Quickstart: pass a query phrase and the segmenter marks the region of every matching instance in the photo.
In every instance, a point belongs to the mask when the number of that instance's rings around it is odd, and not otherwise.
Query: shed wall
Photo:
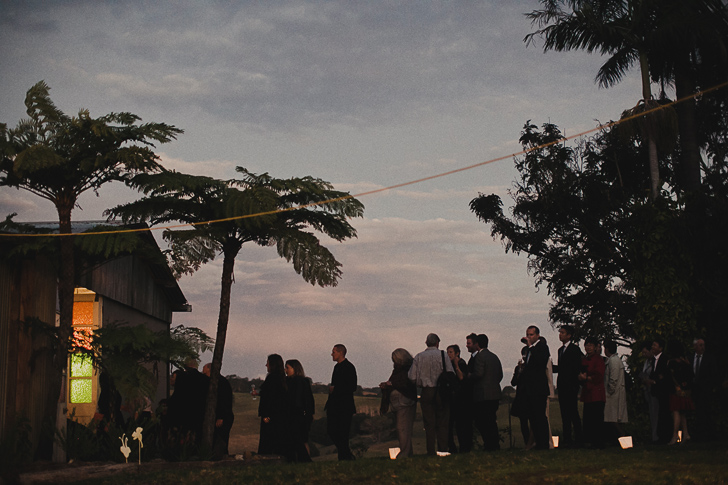
[[[49,395],[49,390],[58,387],[50,384],[55,375],[52,364],[52,352],[47,336],[40,332],[30,332],[23,323],[32,317],[51,326],[55,326],[56,312],[56,280],[53,265],[42,256],[37,259],[23,259],[12,265],[0,261],[0,370],[0,439],[4,439],[19,419],[23,418],[29,420],[31,427],[31,441],[37,446],[43,420],[47,412],[49,402],[58,398]]]

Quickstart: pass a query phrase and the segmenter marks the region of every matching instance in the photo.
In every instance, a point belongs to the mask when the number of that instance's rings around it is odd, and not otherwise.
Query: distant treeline
[[[250,379],[246,377],[240,377],[236,375],[228,375],[227,378],[234,392],[241,393],[250,393],[254,387],[254,388],[259,391],[265,379],[257,378]],[[357,386],[357,389],[354,394],[359,396],[368,395],[373,395],[380,396],[381,392],[379,388],[364,388],[361,386]],[[328,384],[318,383],[312,383],[312,389],[313,393],[328,394]]]

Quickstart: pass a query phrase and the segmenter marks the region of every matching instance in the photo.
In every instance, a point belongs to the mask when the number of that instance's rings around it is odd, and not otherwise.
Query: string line
[[[680,103],[728,86],[728,81],[693,94],[620,119],[606,123],[570,136],[565,136],[559,139],[513,153],[444,172],[397,184],[358,193],[292,207],[257,213],[199,222],[144,228],[137,228],[92,232],[61,234],[57,233],[35,234],[0,233],[0,237],[47,237],[103,235],[129,233],[158,230],[170,230],[188,227],[192,227],[275,214],[333,203],[353,198],[358,198],[417,184],[444,177],[515,157],[546,148],[553,145],[574,139],[624,123],[668,108]]]

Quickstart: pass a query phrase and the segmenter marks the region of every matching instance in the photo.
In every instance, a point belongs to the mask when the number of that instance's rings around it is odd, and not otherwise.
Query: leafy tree
[[[113,113],[94,119],[87,110],[80,110],[77,116],[69,117],[56,107],[50,98],[48,85],[41,80],[27,92],[25,103],[29,118],[20,121],[15,128],[8,128],[6,124],[0,124],[0,186],[13,187],[30,192],[53,203],[58,214],[60,239],[58,289],[60,316],[59,334],[61,343],[53,360],[58,373],[57,387],[51,394],[57,396],[61,383],[61,370],[66,367],[69,339],[71,334],[75,265],[71,224],[71,215],[80,195],[89,190],[96,191],[106,183],[117,180],[127,180],[134,174],[159,170],[158,158],[152,149],[154,142],[165,143],[175,139],[182,131],[172,126],[161,123],[140,123],[140,117],[127,112]]]
[[[87,110],[80,110],[77,117],[68,117],[54,105],[49,96],[49,87],[42,80],[28,91],[25,102],[29,118],[19,122],[16,128],[8,129],[6,124],[0,124],[0,185],[26,190],[53,203],[59,215],[59,234],[71,234],[71,214],[81,194],[89,190],[97,191],[104,183],[127,179],[134,174],[161,169],[152,150],[153,142],[165,143],[172,140],[182,131],[166,124],[157,123],[137,124],[142,119],[130,113],[113,113],[93,119]],[[74,256],[72,237],[61,237],[60,249],[59,300],[63,341],[69,334],[72,317]],[[65,355],[59,355],[58,367],[65,367]]]
[[[635,115],[657,106],[664,101],[664,86],[673,85],[680,102],[675,106],[676,119],[665,109],[638,119],[639,131],[625,124],[616,128],[637,144],[648,145],[651,179],[651,199],[656,202],[653,209],[643,208],[633,223],[654,232],[634,242],[636,271],[632,273],[634,285],[641,287],[637,323],[651,321],[647,327],[665,325],[654,320],[662,317],[692,327],[712,329],[713,335],[725,334],[714,321],[728,309],[716,295],[724,295],[725,287],[718,274],[725,269],[723,252],[717,247],[724,238],[723,198],[716,196],[724,191],[725,172],[726,92],[712,92],[696,99],[691,96],[699,90],[724,85],[728,64],[728,4],[720,0],[542,0],[542,8],[527,15],[539,28],[525,38],[527,42],[543,36],[545,50],[567,51],[578,48],[608,56],[595,78],[601,86],[607,87],[619,82],[630,68],[638,64],[642,75],[643,99],[635,108],[624,112],[623,117]],[[660,83],[662,90],[661,100],[652,100],[650,82]],[[664,187],[668,196],[657,202],[660,187]],[[666,279],[677,284],[673,289],[665,285]],[[673,294],[670,304],[666,304],[668,294]],[[654,222],[644,218],[649,215],[655,217]]]
[[[341,265],[312,231],[317,231],[337,241],[342,241],[357,235],[347,218],[363,216],[363,205],[347,193],[335,191],[329,183],[312,177],[277,179],[266,174],[256,175],[238,166],[243,178],[224,181],[172,172],[137,175],[132,184],[145,193],[145,198],[107,211],[109,216],[135,221],[150,220],[154,225],[178,221],[192,225],[189,229],[164,232],[163,237],[170,243],[173,269],[179,274],[194,272],[203,264],[223,254],[220,305],[208,396],[204,421],[202,443],[211,450],[217,395],[217,386],[223,355],[229,318],[231,289],[235,259],[245,242],[265,246],[275,245],[280,256],[293,263],[294,270],[310,283],[322,286],[335,286],[341,275]]]
[[[607,133],[583,142],[576,148],[571,148],[560,142],[562,134],[554,124],[546,123],[541,132],[530,122],[525,125],[520,141],[528,153],[515,163],[519,176],[510,194],[513,199],[512,217],[505,216],[500,196],[481,194],[470,202],[470,209],[483,221],[492,225],[491,234],[504,242],[506,252],[526,253],[529,257],[528,269],[535,277],[537,286],[545,283],[549,294],[556,300],[549,313],[552,322],[574,324],[580,334],[595,334],[611,338],[628,339],[634,335],[631,326],[636,310],[635,294],[628,278],[631,271],[630,242],[635,235],[625,217],[630,210],[644,202],[639,197],[642,185],[648,176],[643,164],[635,163],[643,154],[640,148],[629,144],[607,147],[616,136]]]

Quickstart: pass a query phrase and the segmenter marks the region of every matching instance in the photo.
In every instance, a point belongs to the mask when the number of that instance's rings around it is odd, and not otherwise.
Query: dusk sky
[[[632,71],[620,85],[606,90],[596,87],[593,79],[603,59],[580,52],[544,54],[540,44],[527,46],[522,39],[534,29],[524,14],[539,7],[538,1],[369,2],[85,1],[0,1],[0,121],[14,127],[25,115],[24,94],[35,82],[46,80],[54,103],[70,116],[87,107],[94,117],[125,110],[150,121],[170,123],[186,131],[176,141],[156,147],[167,169],[227,179],[235,177],[235,166],[278,177],[311,175],[332,182],[336,189],[357,194],[464,167],[520,151],[518,140],[525,121],[556,123],[568,137],[619,117],[622,111],[635,105],[641,94],[638,73]],[[374,386],[389,377],[393,350],[402,346],[414,354],[424,349],[426,334],[436,332],[445,346],[457,342],[465,353],[465,335],[485,332],[503,364],[506,385],[518,356],[527,325],[538,324],[555,355],[558,339],[548,320],[549,298],[544,287],[537,291],[523,255],[505,254],[501,243],[490,238],[490,227],[478,221],[468,204],[479,193],[496,193],[505,199],[517,173],[511,158],[465,172],[359,198],[365,206],[364,218],[352,220],[359,237],[344,243],[324,241],[343,265],[343,277],[336,288],[312,287],[272,248],[244,246],[237,260],[223,374],[262,377],[267,353],[300,360],[313,381],[329,382],[332,366],[330,351],[334,343],[346,344],[362,385]],[[172,323],[200,327],[214,337],[217,319],[222,258],[179,282],[194,311],[175,315]],[[0,187],[0,218],[17,211],[17,221],[49,221],[57,218],[51,203],[24,192]],[[72,220],[101,220],[103,210],[139,196],[119,183],[83,196]]]

